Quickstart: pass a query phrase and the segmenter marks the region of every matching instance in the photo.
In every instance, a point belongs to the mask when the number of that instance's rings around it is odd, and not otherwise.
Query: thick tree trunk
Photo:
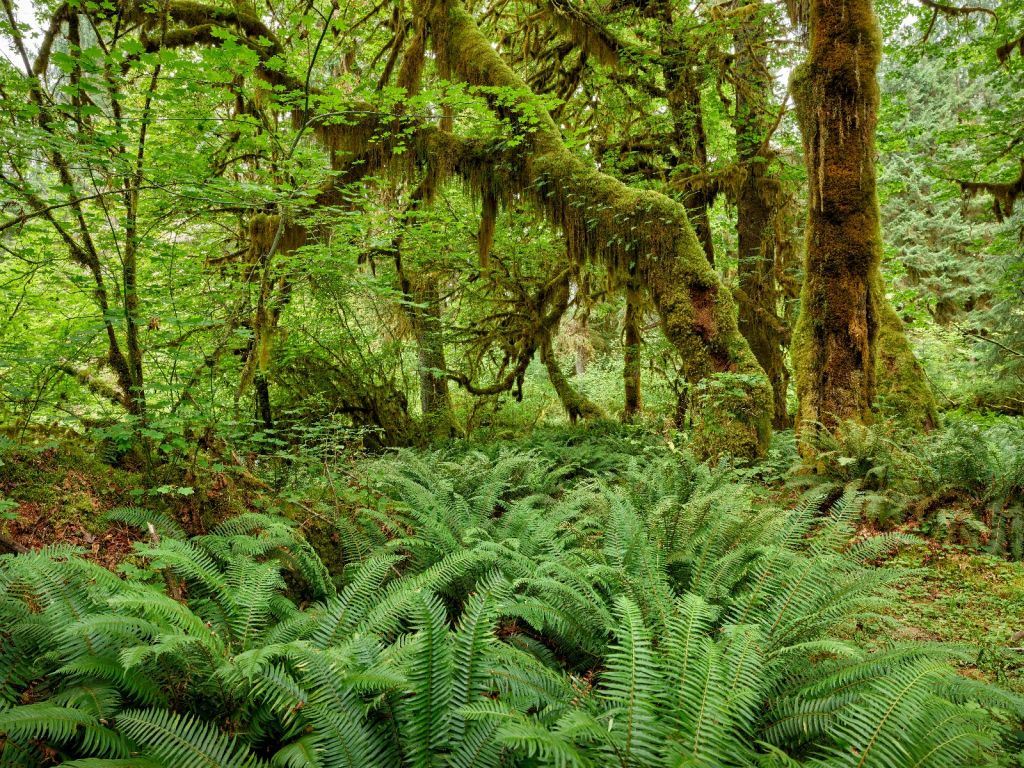
[[[737,157],[746,172],[737,192],[736,205],[738,245],[739,328],[771,383],[773,391],[773,426],[782,429],[792,426],[787,411],[788,370],[785,363],[783,348],[788,341],[785,327],[778,317],[779,292],[776,277],[775,218],[778,214],[779,181],[768,176],[768,160],[764,152],[772,120],[769,109],[773,81],[767,66],[766,26],[763,19],[757,15],[740,20],[735,37],[736,108],[735,120]]]
[[[791,83],[802,133],[809,188],[805,273],[794,351],[799,405],[797,428],[808,435],[818,423],[831,430],[845,420],[870,421],[875,384],[876,341],[878,330],[878,297],[872,289],[872,275],[879,270],[880,244],[879,214],[875,189],[875,154],[874,139],[878,105],[876,73],[881,53],[880,33],[871,0],[812,0],[810,7],[810,52],[808,60],[794,71]]]
[[[564,234],[571,258],[600,259],[614,274],[626,274],[632,265],[652,296],[666,337],[681,352],[685,377],[694,383],[712,380],[709,386],[698,388],[693,397],[694,448],[700,455],[715,456],[726,453],[750,457],[764,454],[770,434],[771,388],[737,327],[732,298],[707,260],[682,206],[656,192],[631,188],[577,158],[566,147],[550,115],[529,98],[526,82],[507,66],[464,9],[453,3],[438,3],[422,10],[427,13],[443,76],[454,73],[471,84],[507,88],[524,95],[518,106],[505,109],[514,120],[525,106],[529,114],[529,160],[516,168],[518,179],[508,179],[508,194],[523,192]],[[739,394],[727,403],[714,400],[715,383]]]
[[[881,54],[881,35],[871,0],[810,0],[810,52],[808,60],[793,73],[791,84],[802,134],[810,190],[804,282],[801,298],[801,313],[793,344],[799,402],[797,425],[804,451],[811,450],[813,433],[820,427],[835,430],[845,420],[870,423],[876,391],[876,370],[880,329],[886,324],[890,347],[906,345],[902,325],[893,326],[880,275],[881,239],[875,175],[875,131],[879,98],[876,74]]]
[[[628,423],[633,421],[642,409],[641,379],[642,309],[640,286],[636,280],[632,278],[627,282],[624,327],[624,364],[623,369],[624,391],[624,404],[622,420]]]

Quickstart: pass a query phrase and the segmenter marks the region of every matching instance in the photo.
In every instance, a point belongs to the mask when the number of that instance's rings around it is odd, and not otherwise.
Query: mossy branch
[[[544,7],[561,32],[566,35],[583,51],[603,64],[611,66],[617,64],[621,53],[625,47],[621,40],[584,6],[572,0],[546,0]]]
[[[520,185],[504,192],[506,196],[520,191],[564,236],[571,261],[590,260],[604,264],[613,275],[625,276],[632,268],[655,301],[665,335],[682,355],[683,371],[691,382],[717,373],[736,372],[749,374],[750,413],[755,421],[769,412],[770,386],[737,328],[734,301],[705,257],[682,205],[655,191],[633,189],[570,153],[549,113],[539,104],[523,79],[505,63],[465,9],[451,1],[418,5],[430,27],[442,77],[457,76],[471,85],[506,89],[519,97],[499,108],[524,135],[526,159],[519,167]],[[742,452],[763,450],[763,428],[750,431],[751,443],[738,449]]]
[[[1006,183],[976,182],[963,180],[957,181],[965,194],[972,197],[982,194],[991,195],[993,203],[993,212],[998,222],[1002,222],[1007,217],[1011,216],[1017,199],[1024,196],[1024,158],[1020,160],[1021,167],[1020,174],[1016,180]]]

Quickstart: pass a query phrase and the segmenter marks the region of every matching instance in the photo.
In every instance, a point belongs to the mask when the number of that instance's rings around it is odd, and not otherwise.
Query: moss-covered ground
[[[1024,693],[1024,564],[929,542],[903,550],[891,560],[892,564],[915,570],[899,586],[903,599],[897,619],[904,627],[894,632],[896,639],[927,640],[963,644],[971,647],[973,660],[963,668],[965,673],[978,675]]]

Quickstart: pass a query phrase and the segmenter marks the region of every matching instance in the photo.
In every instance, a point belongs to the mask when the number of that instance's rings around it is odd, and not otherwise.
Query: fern
[[[0,558],[0,737],[3,765],[37,765],[52,754],[78,766],[309,766],[367,768],[539,768],[551,766],[737,766],[899,768],[985,765],[1005,752],[1003,722],[1024,715],[1024,701],[1002,690],[955,674],[958,649],[919,643],[868,652],[850,639],[853,626],[880,626],[902,571],[874,563],[909,540],[906,536],[853,537],[866,497],[858,490],[812,492],[793,511],[757,507],[736,473],[670,457],[641,461],[621,449],[627,438],[606,434],[579,462],[566,462],[567,445],[525,452],[406,453],[365,467],[382,496],[381,511],[365,515],[392,538],[367,548],[359,561],[332,575],[291,522],[250,513],[222,523],[207,535],[188,538],[165,521],[152,523],[158,535],[136,546],[137,565],[124,580],[62,548]],[[119,516],[147,524],[156,518],[137,509]],[[599,480],[591,476],[610,455],[618,463]]]
[[[235,738],[227,736],[209,724],[162,710],[135,710],[125,712],[118,716],[117,725],[121,731],[141,748],[144,754],[165,765],[173,765],[179,768],[257,768],[264,764],[243,745],[239,744]]]

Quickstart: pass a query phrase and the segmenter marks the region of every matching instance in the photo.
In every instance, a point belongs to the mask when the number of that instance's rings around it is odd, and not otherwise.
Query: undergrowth
[[[594,461],[566,462],[538,447],[523,450],[402,453],[364,464],[361,477],[383,502],[348,518],[340,532],[353,542],[344,568],[329,569],[290,520],[249,512],[190,539],[171,518],[142,509],[119,509],[112,517],[138,528],[145,540],[116,576],[64,546],[0,559],[0,764],[91,766],[473,766],[937,766],[1013,765],[1024,701],[1008,690],[957,673],[974,651],[934,642],[878,642],[893,632],[906,568],[877,565],[912,540],[902,534],[856,535],[863,499],[857,492],[812,495],[789,511],[752,503],[752,489],[734,472],[702,466],[672,453],[655,459],[628,448],[611,477],[587,470]]]

